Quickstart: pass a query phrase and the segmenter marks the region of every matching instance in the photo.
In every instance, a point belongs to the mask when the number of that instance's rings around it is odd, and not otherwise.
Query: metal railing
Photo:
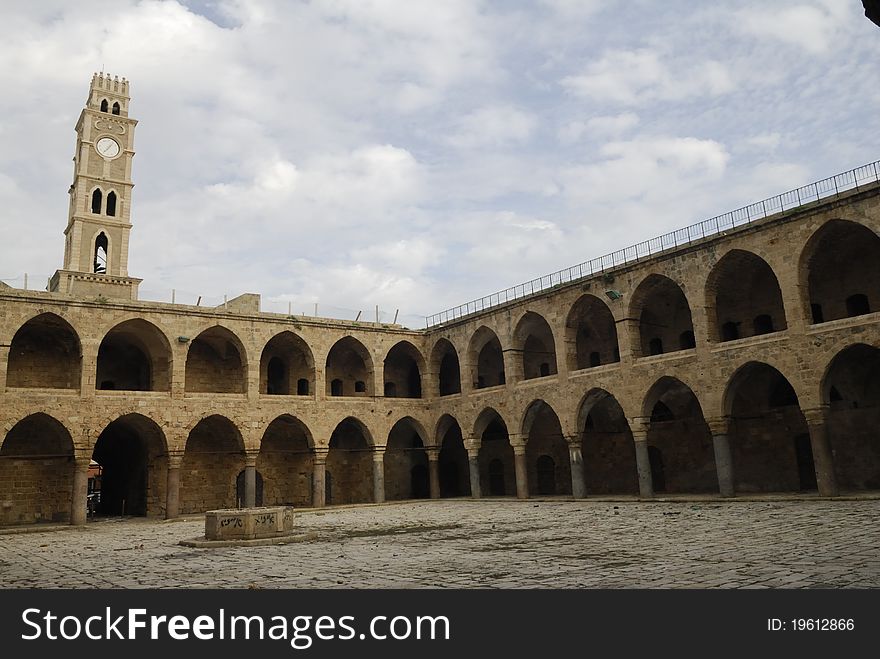
[[[844,191],[858,188],[861,183],[880,181],[880,159],[836,175],[671,232],[605,255],[506,289],[426,317],[426,329],[499,306],[563,284],[598,275],[617,267],[672,249],[688,245],[695,241],[720,234],[735,227],[749,224],[773,214],[805,205],[829,197],[838,195]]]

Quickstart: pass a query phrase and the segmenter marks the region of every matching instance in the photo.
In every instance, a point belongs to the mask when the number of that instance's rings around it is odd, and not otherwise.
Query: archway
[[[571,308],[566,321],[566,340],[569,368],[573,371],[621,361],[616,326],[611,310],[603,301],[593,295],[585,294],[580,297]]]
[[[776,275],[766,261],[753,253],[741,250],[731,250],[715,265],[707,281],[707,306],[714,309],[714,315],[710,313],[710,333],[712,340],[722,342],[784,330],[787,326],[781,290]]]
[[[14,335],[10,345],[7,367],[7,375],[6,386],[12,388],[40,388],[79,389],[81,381],[81,351],[79,338],[73,328],[63,318],[51,313],[45,313],[32,318],[22,325]]]
[[[368,351],[361,342],[350,336],[346,336],[335,343],[328,354],[325,372],[327,386],[326,395],[331,396],[373,396],[373,372],[372,361]]]
[[[638,319],[638,333],[639,343],[634,348],[637,356],[657,355],[695,347],[694,333],[690,307],[684,293],[679,285],[667,277],[653,273],[642,281],[633,294],[629,317]]]
[[[106,390],[153,391],[169,391],[171,383],[171,348],[165,336],[155,325],[142,319],[133,319],[117,324],[107,333],[101,343],[98,353],[95,385],[97,389]]]
[[[444,415],[438,423],[437,437],[440,448],[438,465],[441,497],[458,497],[471,495],[468,454],[464,444],[461,428],[458,422],[449,415]]]
[[[240,432],[232,421],[222,415],[212,415],[203,419],[191,430],[187,439],[181,468],[180,513],[200,513],[209,510],[244,506],[244,498],[239,498],[236,486],[237,475],[245,468],[244,443]]]
[[[106,426],[98,438],[93,451],[92,460],[100,465],[100,502],[97,506],[97,512],[104,515],[159,516],[164,510],[167,467],[166,440],[162,431],[154,421],[140,414],[132,413],[120,417]]]
[[[305,341],[291,331],[284,331],[271,338],[262,351],[260,363],[260,392],[269,395],[309,395],[314,392],[315,370],[313,355]]]
[[[333,486],[328,489],[326,501],[328,505],[337,504],[373,502],[373,487],[372,440],[364,424],[355,418],[349,417],[338,424],[331,436],[326,466],[326,471]]]
[[[827,432],[833,451],[837,482],[841,489],[854,490],[875,490],[880,489],[880,405],[880,349],[863,344],[856,344],[848,347],[838,353],[830,363],[822,383],[823,402],[828,405],[827,420]]]
[[[283,414],[272,421],[267,427],[263,435],[256,464],[257,471],[263,475],[263,492],[265,505],[291,505],[297,507],[307,507],[312,505],[313,441],[310,432],[302,421],[289,414]]]
[[[851,221],[833,220],[823,225],[809,240],[802,253],[800,261],[800,273],[802,285],[807,294],[813,324],[864,314],[880,309],[880,236],[867,227]]]
[[[255,472],[255,490],[254,505],[259,507],[264,505],[264,479],[258,468]],[[247,496],[246,491],[247,486],[246,481],[246,470],[241,470],[236,478],[236,501],[244,502]]]
[[[514,349],[521,354],[521,362],[520,366],[523,379],[530,379],[558,374],[555,344],[552,330],[547,322],[541,315],[530,311],[523,315],[514,332]]]
[[[424,360],[417,348],[407,341],[401,341],[390,350],[384,362],[385,397],[422,398],[421,374],[424,370]]]
[[[0,525],[23,524],[39,522],[67,522],[70,518],[73,487],[74,455],[73,441],[68,431],[58,420],[44,413],[35,413],[17,422],[9,431],[0,446],[0,521]]]
[[[245,350],[240,340],[229,330],[219,325],[202,331],[191,343],[187,353],[185,383],[186,392],[245,393],[247,384]]]
[[[655,492],[681,492],[685,493],[718,492],[718,485],[711,434],[696,396],[688,386],[673,377],[664,376],[655,383],[646,397],[643,408],[645,416],[649,417],[650,421],[647,439]]]
[[[552,407],[542,400],[536,400],[527,409],[523,423],[523,434],[526,438],[526,453],[528,492],[540,495],[572,495],[571,465],[568,447],[562,431],[559,419]]]
[[[468,358],[471,369],[472,380],[474,390],[506,384],[506,379],[502,347],[500,341],[494,331],[482,325],[474,334],[469,345]]]
[[[730,379],[725,394],[725,409],[729,410],[730,420],[729,436],[735,483],[737,492],[774,492],[816,490],[816,480],[808,428],[798,403],[797,395],[788,380],[775,368],[764,363],[750,362],[740,368]]]
[[[480,440],[478,460],[480,474],[481,492],[490,496],[516,496],[516,481],[513,449],[510,443],[507,427],[500,415],[494,409],[488,408],[479,415],[475,428],[475,434]]]
[[[428,466],[428,460],[423,439],[424,431],[420,424],[410,417],[404,417],[393,426],[389,434],[384,457],[384,479],[386,500],[424,499],[430,497]]]
[[[458,355],[452,343],[446,339],[439,339],[435,345],[431,355],[432,372],[438,375],[439,396],[456,394],[461,392],[461,382],[460,365]]]
[[[634,439],[625,414],[615,397],[603,390],[597,389],[589,392],[582,403],[579,415],[579,424],[582,434],[581,442],[586,493],[591,494],[638,494],[639,488]]]

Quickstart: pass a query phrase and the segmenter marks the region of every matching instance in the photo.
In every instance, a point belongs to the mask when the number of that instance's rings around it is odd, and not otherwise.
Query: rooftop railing
[[[571,282],[599,275],[609,270],[722,233],[730,229],[764,219],[773,214],[792,209],[833,196],[867,183],[880,181],[880,160],[859,167],[677,230],[662,235],[605,255],[471,301],[426,317],[426,328],[434,327],[520,299]]]

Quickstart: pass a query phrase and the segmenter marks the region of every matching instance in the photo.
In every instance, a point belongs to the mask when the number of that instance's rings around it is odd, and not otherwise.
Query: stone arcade
[[[0,286],[0,525],[53,521],[84,524],[89,463],[94,458],[103,468],[101,513],[169,517],[238,505],[311,506],[428,497],[636,495],[647,499],[658,493],[708,493],[726,497],[749,493],[817,491],[822,496],[880,488],[880,191],[876,163],[816,185],[813,199],[788,200],[786,210],[721,231],[699,233],[577,277],[529,295],[466,307],[419,332],[389,325],[260,313],[258,295],[243,295],[216,309],[137,300],[138,280],[127,275],[134,128],[127,81],[96,74],[77,126],[77,146],[63,264],[44,293]]]

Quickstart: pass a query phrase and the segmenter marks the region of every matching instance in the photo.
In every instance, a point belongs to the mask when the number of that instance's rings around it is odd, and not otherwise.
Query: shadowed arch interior
[[[404,417],[393,426],[389,434],[384,457],[384,472],[385,494],[387,500],[421,499],[428,498],[430,494],[428,475],[428,460],[424,442],[425,432],[419,423],[410,417]]]
[[[726,341],[784,330],[787,326],[781,290],[776,275],[766,261],[753,253],[741,250],[731,250],[714,267],[707,281],[707,305],[714,310],[714,314],[710,313],[710,334],[715,341]]]
[[[552,407],[543,400],[536,400],[528,407],[523,426],[523,433],[526,438],[526,455],[528,491],[540,495],[572,495],[571,466],[568,445],[562,432],[560,421]]]
[[[507,427],[500,415],[494,409],[488,408],[479,415],[475,428],[475,433],[480,442],[478,458],[481,488],[482,493],[489,496],[511,496],[516,495],[514,459],[514,452],[509,440]]]
[[[440,448],[438,465],[440,485],[440,497],[471,496],[468,453],[465,447],[461,428],[456,419],[449,415],[444,415],[438,423],[437,437]]]
[[[616,326],[611,310],[603,301],[593,295],[585,294],[579,298],[571,308],[566,321],[566,340],[569,368],[573,371],[621,361]]]
[[[438,379],[439,395],[443,396],[461,393],[461,381],[460,364],[457,352],[451,341],[441,337],[434,346],[431,358],[432,372],[437,374]]]
[[[73,485],[74,457],[73,442],[69,432],[58,420],[44,413],[35,413],[15,423],[3,439],[0,448],[0,496],[4,503],[0,507],[0,525],[45,522],[67,522],[70,518]]]
[[[369,353],[361,342],[350,336],[346,336],[335,343],[327,356],[325,374],[327,385],[326,395],[331,396],[373,396],[373,366]]]
[[[101,343],[98,354],[95,384],[99,390],[157,391],[169,391],[171,382],[171,352],[169,344],[163,333],[154,325],[142,319],[133,319],[117,324],[107,333]]]
[[[639,490],[634,438],[624,412],[615,397],[603,390],[593,390],[585,398],[579,415],[585,487],[588,494],[637,494]]]
[[[262,351],[260,363],[260,392],[269,395],[309,395],[314,392],[315,372],[313,354],[304,339],[290,331],[284,331],[271,338]]]
[[[552,330],[544,317],[529,310],[520,320],[514,332],[514,349],[520,353],[521,357],[520,367],[523,380],[558,374],[555,342]]]
[[[237,475],[245,468],[244,442],[238,427],[229,419],[220,415],[212,415],[201,420],[190,432],[187,439],[180,475],[180,513],[200,513],[211,509],[233,508],[245,503],[238,501],[236,486]]]
[[[326,466],[326,471],[332,484],[326,498],[328,504],[364,503],[373,501],[373,479],[372,442],[364,424],[355,418],[349,417],[338,424],[331,436]]]
[[[73,389],[79,389],[81,381],[81,351],[79,337],[73,328],[63,318],[51,313],[45,313],[32,318],[23,324],[14,335],[9,348],[6,383],[7,387]]]
[[[790,383],[777,369],[765,363],[751,362],[741,367],[730,379],[725,394],[725,408],[730,414],[729,438],[736,490],[740,492],[779,492],[812,490],[816,488],[816,478],[807,425],[798,403],[798,398]]]
[[[245,393],[247,384],[245,352],[240,340],[229,330],[219,325],[202,331],[191,343],[187,352],[185,386],[186,392],[237,393]]]
[[[470,342],[468,355],[471,369],[473,388],[478,389],[506,384],[506,379],[502,347],[500,341],[494,331],[484,326],[475,332]]]
[[[263,505],[291,505],[297,507],[312,506],[312,478],[313,466],[312,437],[306,425],[300,420],[289,414],[283,414],[270,423],[263,434],[257,459],[256,470],[263,475]]]
[[[421,398],[422,394],[421,375],[424,371],[424,360],[417,348],[407,341],[401,341],[391,348],[385,359],[384,364],[385,397]]]
[[[819,323],[868,313],[880,309],[880,236],[870,229],[858,223],[840,220],[832,220],[823,225],[810,239],[804,249],[800,260],[801,280],[805,284],[812,323]]]
[[[644,356],[662,354],[694,347],[694,333],[690,306],[680,286],[669,278],[658,274],[652,274],[642,281],[634,292],[630,309],[630,317],[638,319],[638,343],[633,346],[636,356]]]

